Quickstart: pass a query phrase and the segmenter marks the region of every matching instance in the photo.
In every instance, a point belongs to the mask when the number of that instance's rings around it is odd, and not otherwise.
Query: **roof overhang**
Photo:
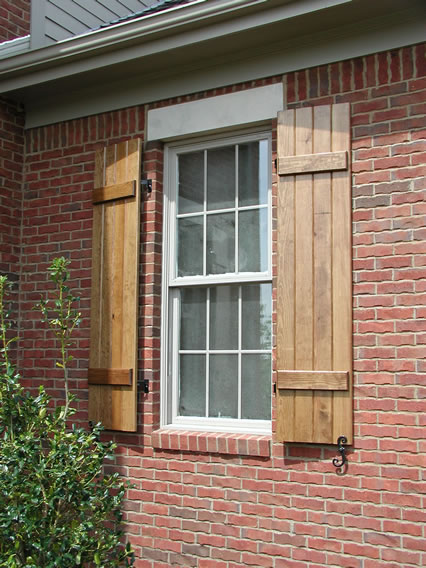
[[[200,0],[171,10],[126,22],[57,43],[47,47],[22,53],[0,61],[0,92],[25,104],[27,108],[27,126],[34,126],[143,103],[254,79],[424,41],[426,37],[426,3],[422,0],[382,0],[375,2],[368,0]]]

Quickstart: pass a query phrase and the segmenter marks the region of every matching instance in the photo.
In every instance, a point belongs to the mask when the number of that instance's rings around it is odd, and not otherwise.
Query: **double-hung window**
[[[271,429],[271,313],[272,303],[271,260],[271,141],[269,133],[255,133],[191,144],[175,144],[167,147],[164,234],[162,345],[162,424],[177,428],[216,431],[269,433]]]

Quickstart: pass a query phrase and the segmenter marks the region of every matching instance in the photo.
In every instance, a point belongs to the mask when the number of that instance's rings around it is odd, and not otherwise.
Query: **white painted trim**
[[[281,82],[270,85],[237,92],[150,110],[148,111],[147,134],[147,140],[169,140],[179,137],[217,131],[227,128],[237,128],[264,122],[276,117],[278,111],[283,109],[283,87]]]
[[[20,37],[0,43],[0,59],[4,59],[18,54],[30,50],[30,35],[27,35]]]

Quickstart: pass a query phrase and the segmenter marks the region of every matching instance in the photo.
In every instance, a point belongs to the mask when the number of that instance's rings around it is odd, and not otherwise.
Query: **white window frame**
[[[242,419],[190,417],[178,416],[177,412],[179,388],[177,374],[173,375],[173,369],[177,369],[178,348],[177,343],[178,338],[177,327],[179,307],[178,298],[173,296],[173,290],[187,286],[229,284],[240,285],[244,283],[272,283],[272,197],[271,193],[272,177],[272,139],[271,132],[264,129],[237,134],[217,136],[167,144],[164,149],[164,201],[163,236],[161,342],[161,399],[160,404],[161,426],[175,429],[217,432],[264,434],[271,434],[272,420],[254,420]],[[175,275],[176,257],[176,237],[177,169],[177,157],[179,153],[202,150],[238,144],[257,140],[267,140],[268,146],[267,174],[268,178],[268,198],[267,202],[268,218],[268,269],[264,272],[245,273],[241,275],[225,274],[215,274],[201,277],[193,276],[179,277]],[[175,321],[176,329],[171,329]]]

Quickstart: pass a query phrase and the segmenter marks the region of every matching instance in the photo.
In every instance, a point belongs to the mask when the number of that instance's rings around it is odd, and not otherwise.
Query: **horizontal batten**
[[[88,384],[105,385],[113,385],[130,386],[132,385],[133,369],[122,369],[100,368],[88,368]]]
[[[333,152],[288,156],[279,158],[278,165],[278,171],[279,175],[287,175],[344,170],[346,170],[348,166],[348,155],[346,151],[341,151],[339,152]]]
[[[277,383],[278,389],[307,390],[347,390],[349,383],[349,372],[343,371],[311,371],[289,370],[279,370]]]
[[[93,203],[100,203],[113,200],[131,197],[134,197],[136,193],[136,180],[132,180],[127,182],[106,186],[101,187],[93,189]]]

